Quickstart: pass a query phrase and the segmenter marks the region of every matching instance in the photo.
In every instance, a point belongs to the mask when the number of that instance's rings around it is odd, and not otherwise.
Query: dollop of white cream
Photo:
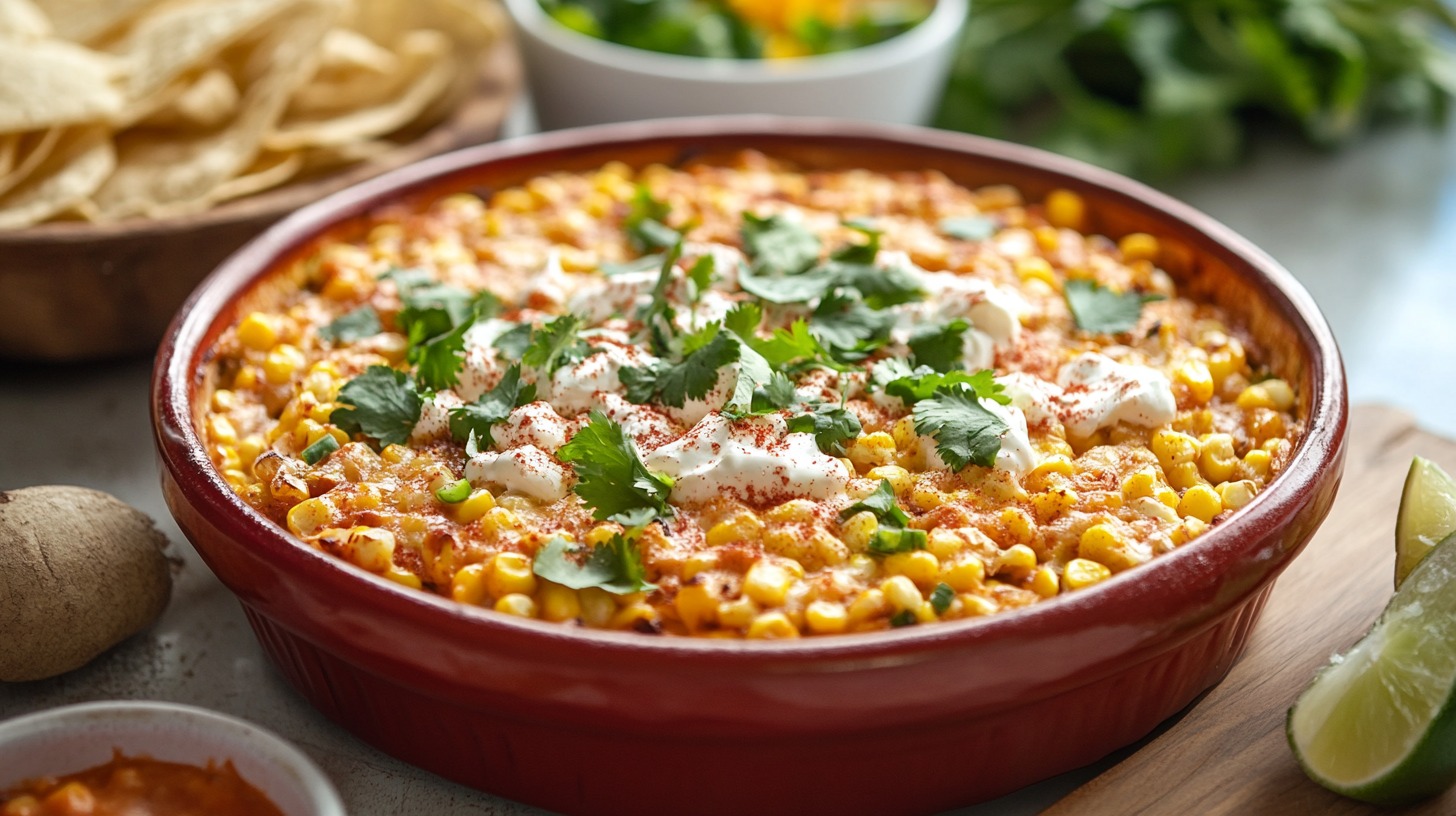
[[[1011,404],[1022,412],[1028,424],[1036,426],[1054,419],[1060,424],[1057,401],[1062,394],[1062,389],[1055,384],[1023,372],[1014,372],[996,378],[997,382],[1003,386],[1005,395],[1010,398]]]
[[[501,360],[493,344],[505,332],[515,327],[515,323],[493,318],[477,322],[468,329],[463,338],[464,355],[458,382],[454,390],[465,402],[472,402],[497,384],[509,363]]]
[[[546,451],[555,451],[566,443],[570,425],[549,403],[539,400],[514,409],[506,420],[492,429],[492,437],[498,450],[530,446]]]
[[[1165,424],[1176,418],[1176,401],[1166,374],[1147,366],[1119,363],[1102,354],[1086,352],[1065,365],[1058,371],[1058,383],[1064,391],[1057,399],[1059,415],[1068,432],[1078,436],[1087,436],[1100,429],[1122,421],[1150,428]]]
[[[716,412],[705,417],[685,435],[645,456],[644,462],[648,468],[668,474],[675,479],[671,497],[673,501],[700,502],[727,494],[751,503],[765,503],[791,497],[825,499],[843,492],[851,475],[840,460],[820,452],[812,434],[787,432],[785,419],[777,414],[731,421]]]
[[[660,274],[658,269],[604,275],[598,279],[582,285],[572,295],[567,311],[583,316],[588,324],[600,323],[615,315],[633,315],[640,301],[647,298],[655,286]]]
[[[552,377],[546,398],[559,413],[566,415],[581,413],[590,409],[594,395],[601,392],[622,394],[625,390],[618,373],[625,367],[647,367],[657,362],[657,358],[640,347],[626,345],[604,336],[598,336],[587,341],[598,351],[575,363],[558,369]]]
[[[446,390],[437,393],[430,399],[423,402],[419,418],[411,432],[409,439],[412,444],[424,444],[449,434],[449,410],[464,404],[463,400],[453,392]]]
[[[975,370],[993,367],[996,349],[1013,347],[1020,335],[1022,317],[1031,308],[1018,293],[977,277],[949,272],[928,272],[917,267],[903,254],[882,251],[876,260],[882,265],[896,265],[910,270],[926,293],[926,299],[893,307],[897,321],[892,330],[892,340],[903,346],[916,329],[960,317],[968,319],[973,327],[963,335],[963,351],[966,369]]]
[[[558,309],[566,302],[569,292],[574,288],[575,283],[562,267],[559,252],[553,248],[548,253],[545,265],[541,271],[534,276],[522,291],[524,301],[536,306],[547,305]]]
[[[997,454],[994,468],[1022,475],[1034,468],[1039,461],[1031,442],[1026,418],[1020,409],[1013,405],[1002,405],[992,400],[980,399],[980,404],[1004,422],[1008,429],[1001,439],[1001,446]],[[921,435],[920,440],[920,449],[927,468],[949,470],[949,466],[939,454],[934,437]]]
[[[687,426],[696,425],[712,412],[721,410],[732,397],[738,382],[740,366],[737,362],[724,366],[720,369],[718,378],[713,387],[701,398],[687,398],[682,407],[669,407],[665,410],[671,418]]]
[[[566,496],[570,480],[569,474],[559,462],[535,446],[527,445],[500,452],[482,452],[471,458],[465,466],[465,475],[474,487],[495,486],[542,501],[556,501]]]
[[[631,403],[617,393],[599,392],[593,395],[591,408],[600,411],[622,427],[624,434],[632,438],[640,451],[653,451],[668,441],[681,435],[683,429],[656,408]],[[583,425],[587,419],[583,417],[579,420]]]

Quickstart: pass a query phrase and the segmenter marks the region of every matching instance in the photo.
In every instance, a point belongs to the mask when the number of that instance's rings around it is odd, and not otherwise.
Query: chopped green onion
[[[463,478],[444,486],[435,491],[436,497],[442,502],[449,504],[459,503],[468,498],[471,492],[471,483]]]
[[[925,549],[928,541],[927,531],[912,528],[900,529],[886,528],[882,526],[875,533],[868,545],[869,550],[878,554],[893,554]]]
[[[914,613],[907,609],[899,612],[890,618],[889,622],[891,627],[896,628],[912,625],[918,622]]]
[[[954,598],[954,589],[947,583],[942,582],[937,584],[929,599],[932,607],[937,614],[944,614],[949,608]]]
[[[312,465],[325,458],[330,454],[339,449],[340,445],[332,435],[326,434],[304,449],[300,455],[307,464]]]

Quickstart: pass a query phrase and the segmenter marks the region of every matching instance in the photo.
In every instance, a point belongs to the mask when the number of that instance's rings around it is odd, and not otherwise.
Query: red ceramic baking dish
[[[1347,418],[1345,384],[1336,342],[1307,292],[1269,257],[1205,215],[1137,183],[1077,162],[1018,146],[935,131],[812,120],[703,118],[589,128],[471,148],[396,171],[302,209],[232,256],[188,299],[159,353],[152,397],[165,496],[181,528],[221,580],[238,596],[263,647],[292,685],[321,711],[369,743],[437,774],[510,798],[566,813],[925,813],[983,800],[1090,762],[1141,737],[1223,677],[1242,651],[1276,578],[1311,537],[1330,507],[1341,475]],[[1084,196],[1096,231],[1115,237],[1137,230],[1157,235],[1166,248],[1165,265],[1185,292],[1212,299],[1243,319],[1268,353],[1273,371],[1296,385],[1305,432],[1286,470],[1248,506],[1188,546],[1085,591],[995,616],[880,632],[776,642],[737,642],[605,632],[509,617],[399,586],[300,543],[238,499],[211,466],[196,429],[211,346],[272,269],[332,227],[401,198],[500,188],[548,171],[588,169],[616,159],[638,166],[730,152],[749,147],[811,167],[935,168],[964,184],[1010,183],[1034,197],[1060,186]]]

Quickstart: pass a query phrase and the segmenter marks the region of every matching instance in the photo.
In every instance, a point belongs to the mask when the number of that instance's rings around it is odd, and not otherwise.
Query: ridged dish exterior
[[[165,494],[179,525],[223,583],[238,595],[263,647],[293,685],[319,709],[369,743],[432,772],[514,799],[567,813],[922,813],[973,803],[1090,762],[1143,736],[1222,678],[1241,652],[1278,574],[1310,539],[1332,503],[1343,464],[1346,409],[1343,372],[1332,336],[1307,294],[1277,264],[1213,221],[1132,181],[1027,148],[933,131],[808,120],[717,118],[608,126],[477,148],[418,165],[306,209],[233,257],[197,291],[174,323],[158,362],[152,397]],[[214,471],[196,435],[194,402],[211,344],[264,271],[329,226],[402,196],[460,185],[491,187],[559,167],[582,168],[614,158],[650,161],[744,147],[793,152],[827,162],[939,167],[965,183],[1007,182],[1036,194],[1055,184],[1082,192],[1109,232],[1143,229],[1168,238],[1204,287],[1234,305],[1269,346],[1273,363],[1301,388],[1306,433],[1288,467],[1255,502],[1190,545],[1087,591],[988,618],[792,642],[730,642],[599,632],[492,614],[399,586],[300,544],[233,496]]]

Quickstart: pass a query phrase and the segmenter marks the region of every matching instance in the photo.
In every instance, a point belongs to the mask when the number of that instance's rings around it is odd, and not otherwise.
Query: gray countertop
[[[471,791],[413,768],[360,743],[305,704],[263,658],[234,599],[202,564],[172,522],[160,495],[148,413],[149,360],[102,365],[34,366],[0,362],[0,490],[56,482],[104,489],[155,517],[184,563],[171,605],[159,624],[76,673],[38,683],[0,685],[0,719],[53,706],[99,699],[159,699],[195,704],[237,715],[272,729],[300,746],[335,780],[352,812],[360,816],[391,814],[537,814],[541,811]],[[1456,129],[1445,134],[1410,128],[1380,133],[1339,154],[1324,154],[1272,138],[1257,145],[1249,162],[1234,171],[1181,182],[1170,191],[1230,225],[1278,258],[1307,286],[1336,330],[1349,374],[1352,402],[1381,401],[1405,408],[1430,430],[1456,436],[1456,320],[1449,314],[1456,305]],[[1106,761],[991,803],[958,811],[961,816],[1035,813],[1093,775]]]

